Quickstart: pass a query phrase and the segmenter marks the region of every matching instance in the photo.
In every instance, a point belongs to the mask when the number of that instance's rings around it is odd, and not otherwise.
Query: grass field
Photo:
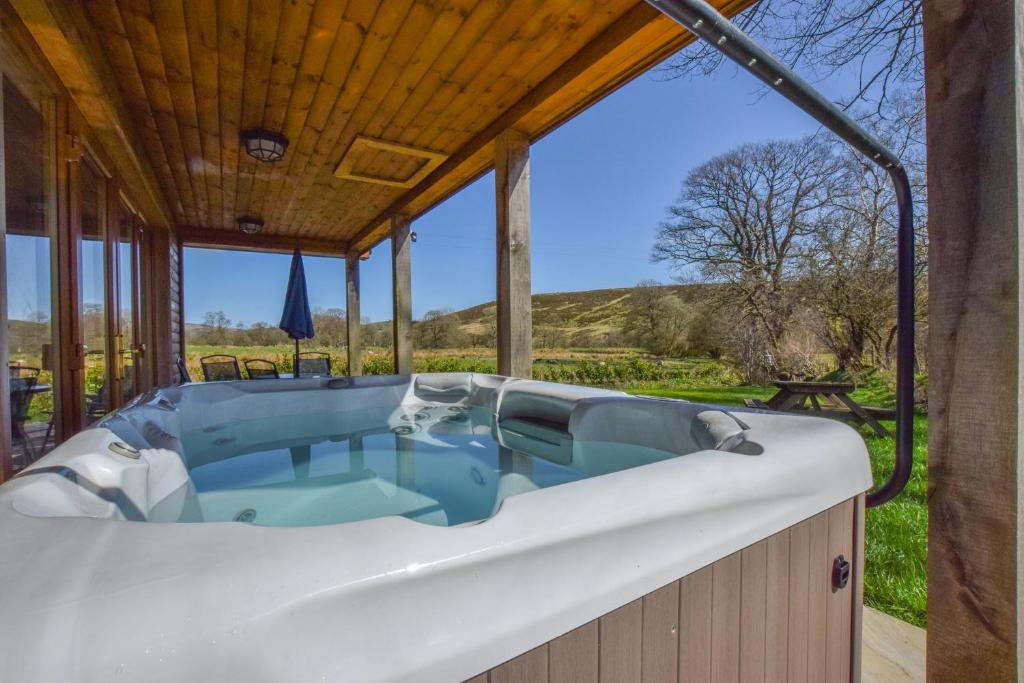
[[[565,348],[536,350],[533,375],[539,379],[618,388],[634,393],[729,405],[742,405],[744,398],[768,399],[775,391],[770,387],[738,385],[739,377],[726,363],[705,359],[655,359],[638,349]],[[927,486],[927,418],[922,415],[915,418],[915,466],[906,491],[893,502],[867,512],[865,603],[908,622],[924,626],[926,615]],[[417,350],[413,361],[417,372],[461,371],[496,372],[495,350],[487,348]],[[241,360],[258,357],[276,361],[282,371],[291,371],[293,347],[287,345],[260,347],[217,347],[189,345],[187,363],[194,378],[200,378],[199,356],[217,353],[233,353]],[[860,430],[869,449],[876,482],[884,481],[893,468],[894,443],[866,428]],[[852,397],[865,404],[891,406],[894,399],[891,387],[876,376],[861,385]],[[373,348],[363,352],[367,375],[392,372],[390,350]],[[304,350],[329,351],[335,371],[343,373],[347,361],[343,350],[302,346]]]
[[[927,584],[926,564],[928,523],[927,506],[927,417],[919,414],[915,419],[915,460],[911,478],[905,491],[895,500],[885,505],[867,511],[866,526],[865,603],[903,620],[924,627],[926,622]],[[742,405],[744,397],[766,399],[774,393],[774,389],[756,386],[729,386],[681,387],[655,383],[638,383],[624,388],[633,393],[728,405]],[[868,447],[876,483],[884,481],[892,470],[894,462],[894,440],[880,437],[868,428],[862,428],[861,433]],[[879,382],[873,382],[853,394],[854,400],[873,405],[892,405],[892,394]],[[892,423],[884,423],[892,430]]]

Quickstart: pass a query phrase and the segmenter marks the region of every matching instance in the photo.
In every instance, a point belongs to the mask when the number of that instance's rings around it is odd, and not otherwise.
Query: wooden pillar
[[[362,376],[363,364],[361,330],[360,285],[359,275],[360,265],[359,252],[351,252],[346,255],[345,263],[346,283],[346,298],[347,302],[346,317],[348,372],[350,376]]]
[[[1021,182],[1024,136],[1020,96],[1023,86],[1022,6],[1016,0],[927,0],[924,4],[929,203],[929,519],[927,673],[932,681],[1016,681],[1024,679],[1021,594],[1022,428],[1021,260],[1023,203]]]
[[[176,246],[172,235],[163,230],[153,230],[151,235],[147,277],[151,279],[151,284],[147,289],[151,297],[142,304],[149,308],[151,324],[148,345],[149,360],[156,385],[161,386],[180,382],[176,366],[176,348],[174,342],[178,332],[175,328],[174,311],[181,306],[177,299],[182,283],[178,282],[179,274],[176,261],[172,257],[172,251]]]
[[[497,263],[497,353],[498,373],[502,375],[528,378],[532,377],[532,305],[530,243],[530,199],[529,140],[522,132],[506,129],[495,141],[496,241]]]
[[[395,374],[410,374],[413,370],[412,331],[410,221],[406,215],[398,215],[392,218],[392,229],[391,233],[392,249],[393,301],[393,338]]]

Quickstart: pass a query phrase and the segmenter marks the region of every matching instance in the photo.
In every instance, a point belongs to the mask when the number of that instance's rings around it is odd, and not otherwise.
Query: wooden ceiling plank
[[[385,127],[380,136],[410,144],[416,135],[411,136],[406,132],[413,127],[415,132],[423,130],[418,117],[423,108],[438,95],[439,89],[449,84],[457,86],[459,77],[454,73],[472,48],[481,42],[485,33],[493,27],[498,20],[511,23],[516,19],[503,12],[507,7],[498,2],[484,0],[476,8],[447,47],[442,52],[411,95]]]
[[[122,87],[126,106],[130,112],[155,172],[159,184],[175,223],[180,224],[184,219],[184,210],[174,177],[167,159],[162,139],[154,117],[119,8],[114,0],[91,0],[86,7],[93,25],[104,29],[98,33],[107,49],[111,68]]]
[[[422,39],[407,64],[399,71],[396,82],[379,98],[380,104],[366,125],[355,124],[356,133],[362,132],[372,137],[379,128],[371,125],[380,117],[382,110],[393,111],[405,97],[409,95],[462,24],[477,0],[461,0],[457,3],[448,4],[435,16],[434,23],[429,31],[419,31]],[[311,233],[315,234],[327,227],[323,221],[308,228]],[[350,122],[340,136],[342,140],[347,139],[352,123]],[[408,26],[413,19],[412,11],[405,21]],[[395,42],[400,44],[404,38],[399,34]],[[369,87],[363,98],[372,97]],[[358,117],[354,114],[350,121],[355,122]],[[374,81],[381,80],[380,71]]]
[[[412,199],[424,193],[426,189],[444,179],[445,175],[455,169],[483,147],[490,145],[501,131],[513,127],[524,116],[542,102],[555,94],[564,85],[586,71],[606,53],[629,39],[641,29],[657,19],[660,15],[656,10],[645,4],[638,4],[609,26],[571,58],[565,62],[540,84],[483,129],[428,177],[420,186],[407,192],[371,221],[350,241],[355,249],[371,245],[373,234],[391,214],[399,212],[411,203]]]
[[[529,130],[540,131],[542,135],[557,127],[567,116],[572,117],[589,107],[597,99],[601,99],[649,69],[649,61],[641,58],[633,51],[618,49],[610,52],[589,71],[586,78],[578,78],[566,85],[556,98],[552,98],[537,107],[521,119],[522,127]],[[651,47],[653,56],[649,60],[655,64],[675,53],[691,39],[677,24],[667,19],[657,20],[637,33],[636,40],[640,43]]]
[[[135,199],[148,222],[154,226],[169,227],[174,223],[173,214],[166,202],[148,158],[143,153],[144,148],[121,96],[103,49],[82,6],[49,0],[11,0],[10,4],[32,36],[91,128]]]
[[[237,217],[236,208],[240,146],[239,137],[241,122],[244,87],[245,56],[248,4],[247,0],[219,0],[217,6],[218,50],[220,54],[218,65],[221,161],[223,205],[220,223],[226,229],[233,229]]]
[[[119,3],[119,9],[152,114],[155,126],[159,132],[168,166],[174,179],[174,186],[181,202],[184,221],[190,223],[198,221],[195,202],[176,119],[173,112],[172,99],[167,83],[166,72],[159,46],[150,6],[148,0],[127,0]]]
[[[164,64],[168,88],[171,95],[171,106],[176,120],[186,167],[195,203],[195,212],[202,223],[209,214],[209,201],[206,189],[205,166],[200,134],[188,39],[183,0],[155,0],[151,4],[158,43]]]
[[[289,162],[286,184],[275,203],[281,206],[274,214],[274,225],[283,230],[287,230],[290,224],[281,216],[287,216],[295,201],[301,179],[304,175],[317,146],[331,144],[325,141],[329,132],[328,125],[331,116],[342,93],[342,89],[361,47],[363,39],[376,11],[377,5],[369,0],[351,0],[346,8],[345,13],[306,121]]]
[[[331,158],[337,139],[371,81],[410,8],[411,0],[395,0],[381,5],[374,15],[356,59],[351,68],[330,118],[330,122],[311,160],[312,168],[306,171],[304,180],[314,178],[317,169],[322,168],[327,160]],[[298,203],[305,212],[309,206],[304,203],[312,184],[311,180],[297,188]],[[278,227],[287,234],[294,231],[294,222],[289,221]]]
[[[282,132],[291,143],[284,159],[274,165],[262,210],[263,216],[268,225],[276,225],[275,220],[282,195],[287,193],[293,185],[290,176],[293,165],[300,152],[299,145],[315,100],[325,78],[327,66],[340,32],[340,26],[345,10],[345,0],[317,0],[310,22],[310,35],[306,42],[291,95]]]
[[[451,99],[446,102],[440,98],[433,98],[432,106],[421,112],[422,131],[412,144],[422,148],[444,151],[456,149],[459,142],[469,138],[480,109],[491,111],[497,110],[498,98],[505,94],[503,88],[512,84],[495,85],[495,79],[516,65],[541,59],[563,42],[566,29],[558,30],[558,26],[566,24],[567,7],[549,5],[546,12],[536,11],[524,14],[520,23],[503,25],[505,32],[496,37],[495,44],[501,46],[496,55],[484,53],[476,56],[479,67],[467,85],[452,93]],[[384,163],[378,172],[383,175],[400,175],[404,172],[403,163],[392,158]],[[379,189],[374,192],[377,197],[398,195]],[[591,3],[587,3],[582,12],[588,11]],[[537,49],[538,40],[544,45]]]
[[[501,75],[523,63],[539,59],[551,52],[565,39],[558,27],[564,23],[565,15],[572,7],[548,5],[545,12],[539,11],[532,13],[503,44],[499,52],[483,60],[483,67],[474,77],[467,87],[461,90],[445,109],[431,119],[424,133],[413,144],[419,147],[448,152],[453,151],[486,121],[492,119],[503,96],[513,97],[504,90],[512,84],[508,81],[499,82]],[[393,160],[382,169],[383,174],[399,174],[400,163]],[[583,11],[589,10],[592,0],[583,3]],[[484,111],[486,118],[479,118]]]
[[[313,14],[313,0],[294,0],[285,5],[280,21],[280,28],[275,45],[266,102],[260,127],[279,133],[283,131],[299,68],[307,43],[318,40],[311,30],[310,22]],[[265,218],[264,206],[269,189],[271,175],[279,163],[258,163],[246,213]]]
[[[373,92],[376,85],[386,78],[387,55],[393,46],[400,44],[399,37],[408,26],[422,21],[422,4],[407,0],[383,6],[377,13],[366,40],[354,65],[331,118],[331,145],[319,148],[313,164],[307,171],[308,183],[298,191],[305,193],[300,201],[303,215],[281,226],[289,234],[302,234],[304,224],[308,222],[319,222],[323,213],[319,194],[323,188],[315,182],[319,175],[334,162],[336,152],[344,143],[343,137],[350,129],[351,122],[365,104],[368,92]]]
[[[473,48],[478,48],[483,44],[500,45],[531,11],[529,3],[512,3],[486,0],[478,5],[451,42],[442,52],[411,95],[388,124],[385,132],[381,137],[403,141],[415,140],[425,128],[420,122],[428,117],[420,115],[426,105],[449,101],[461,88],[466,86],[473,75],[465,65]],[[334,191],[339,206],[348,206],[352,196],[358,196],[361,212],[350,217],[365,221],[368,216],[376,215],[375,207],[379,204],[387,204],[400,193],[379,188],[364,188],[346,184]]]
[[[184,4],[187,41],[202,158],[199,162],[193,161],[189,165],[204,178],[208,206],[203,225],[220,225],[223,208],[223,191],[222,182],[219,80],[218,19],[216,0],[188,0]]]
[[[242,106],[241,130],[263,127],[263,116],[269,87],[272,64],[282,6],[280,2],[255,2],[250,4],[247,20],[244,72],[244,88]],[[258,162],[245,154],[240,154],[235,208],[236,216],[247,214]]]
[[[455,149],[472,136],[472,132],[479,130],[503,110],[500,97],[508,90],[516,90],[515,84],[502,76],[513,69],[524,69],[543,61],[564,42],[567,25],[565,8],[560,8],[560,12],[547,16],[535,14],[497,56],[487,62],[486,68],[480,72],[471,84],[441,115],[438,125],[432,126],[433,137],[422,138],[415,143],[426,148]],[[519,99],[509,91],[510,104]],[[550,59],[552,65],[560,64],[565,60]],[[593,3],[588,1],[583,9],[588,12]]]
[[[512,40],[522,25],[538,14],[537,10],[543,6],[542,0],[514,2],[504,14],[500,21],[494,23],[469,53],[462,59],[450,78],[430,101],[428,108],[442,108],[459,94],[470,88],[479,74],[487,67],[488,58],[494,56],[494,50],[503,55],[506,62],[518,56],[524,48],[522,41]],[[338,182],[333,176],[333,167],[340,155],[332,159],[332,168],[319,167],[315,175],[311,174],[309,181],[317,189],[310,193],[315,208],[309,212],[300,225],[303,229],[314,221],[314,216],[319,216],[321,205],[329,201],[336,194],[334,190]],[[381,195],[396,196],[399,191],[386,188],[369,189],[356,186],[349,191],[372,196]],[[555,13],[549,6],[547,12],[541,12],[542,17],[549,17]],[[341,206],[341,202],[334,202],[335,206]],[[432,151],[446,152],[446,150],[437,149]],[[430,148],[427,144],[418,146]]]
[[[402,72],[398,81],[387,93],[361,133],[374,138],[390,140],[386,132],[391,122],[410,102],[412,96],[440,56],[446,52],[478,4],[477,0],[455,0],[445,6],[429,33],[429,38],[422,41]],[[364,168],[366,175],[384,178],[381,161],[388,156],[375,153],[369,156],[369,161]]]
[[[417,49],[425,39],[435,40],[435,31],[443,13],[435,3],[414,2],[382,59],[380,65],[362,95],[338,138],[336,149],[347,150],[358,134],[366,129],[390,92],[398,90],[403,74],[407,70]],[[318,207],[309,212],[305,225],[298,226],[297,234],[307,234],[309,222],[322,225],[330,212],[330,203],[320,202]],[[326,170],[334,177],[334,169],[329,165],[317,172],[321,174]]]

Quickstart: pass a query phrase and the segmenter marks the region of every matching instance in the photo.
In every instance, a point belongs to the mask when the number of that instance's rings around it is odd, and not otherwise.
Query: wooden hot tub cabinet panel
[[[863,545],[863,495],[847,501],[690,574],[475,677],[470,683],[531,683],[716,682],[769,683],[779,681],[808,682],[859,681]],[[833,563],[840,554],[851,563],[849,583],[843,588],[833,589]]]

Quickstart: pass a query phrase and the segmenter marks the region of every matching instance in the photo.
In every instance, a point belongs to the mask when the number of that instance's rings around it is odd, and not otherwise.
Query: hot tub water
[[[295,416],[262,418],[183,432],[182,447],[191,482],[183,507],[178,501],[169,516],[157,511],[151,518],[182,522],[244,522],[267,526],[306,526],[341,523],[394,515],[438,526],[453,526],[484,520],[496,513],[505,497],[675,457],[672,453],[641,446],[597,441],[573,441],[568,435],[541,424],[495,427],[493,415],[487,408],[426,403],[405,408],[398,418],[388,409],[371,418],[364,410],[353,423],[377,422],[379,429],[346,434],[339,414],[330,412],[302,416],[303,428],[295,430]]]

